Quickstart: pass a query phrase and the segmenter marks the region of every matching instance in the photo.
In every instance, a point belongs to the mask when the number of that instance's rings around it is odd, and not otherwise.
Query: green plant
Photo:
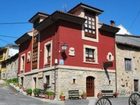
[[[49,95],[49,91],[48,90],[44,92],[46,93],[44,94]]]
[[[14,79],[10,79],[6,80],[7,83],[11,83],[16,84],[18,83],[18,78],[12,78]]]
[[[50,91],[49,92],[49,96],[53,96],[54,94],[54,92]]]
[[[41,92],[41,90],[37,88],[36,87],[33,91],[33,92],[35,96],[39,96],[39,95]]]
[[[60,96],[60,100],[63,101],[65,100],[65,96],[63,92],[61,92]]]
[[[30,88],[29,87],[26,91],[27,94],[30,95],[32,94],[32,89]]]
[[[65,93],[61,92],[60,96],[64,96],[64,94]]]

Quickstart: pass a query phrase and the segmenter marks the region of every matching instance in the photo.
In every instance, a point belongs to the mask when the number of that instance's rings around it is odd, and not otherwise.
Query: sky
[[[28,22],[29,19],[38,12],[42,12],[46,13],[51,14],[57,10],[64,11],[68,11],[79,3],[81,2],[100,9],[104,11],[100,16],[99,14],[99,21],[103,23],[110,24],[110,20],[114,20],[117,26],[121,24],[130,32],[135,35],[140,35],[140,27],[139,29],[140,23],[140,0],[0,0],[0,47],[2,47],[8,44],[14,43],[14,41],[25,33],[31,30],[32,30],[32,24]],[[23,24],[14,24],[12,23],[17,23],[19,22]]]

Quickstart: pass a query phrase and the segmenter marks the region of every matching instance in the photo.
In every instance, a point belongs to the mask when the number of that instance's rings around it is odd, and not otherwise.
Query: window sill
[[[97,62],[91,62],[83,61],[84,63],[89,64],[100,64]]]

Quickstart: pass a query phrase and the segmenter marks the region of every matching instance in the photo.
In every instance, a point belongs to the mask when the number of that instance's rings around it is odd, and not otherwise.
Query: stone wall
[[[58,68],[60,69],[56,69],[48,70],[44,71],[43,74],[42,78],[38,78],[38,73],[30,75],[28,75],[24,76],[24,87],[27,88],[34,88],[33,78],[35,77],[37,78],[37,82],[36,87],[42,89],[43,89],[43,84],[46,83],[46,76],[50,76],[50,81],[49,85],[48,90],[52,91],[56,93],[56,98],[59,99],[60,94],[63,92],[65,95],[67,99],[68,97],[68,90],[79,90],[80,94],[83,94],[81,93],[86,92],[86,78],[89,76],[91,76],[95,78],[94,81],[94,97],[97,97],[97,94],[102,90],[113,90],[115,93],[115,73],[113,70],[112,72],[108,71],[108,75],[109,75],[111,81],[110,84],[105,71],[100,69],[100,70],[89,69],[89,70],[80,69],[64,68]],[[75,83],[73,83],[73,79],[75,79]]]
[[[81,95],[84,92],[82,91],[86,92],[86,78],[89,76],[91,76],[95,78],[94,82],[95,86],[94,89],[95,87],[95,95],[93,96],[97,97],[98,92],[100,92],[102,90],[113,90],[115,93],[115,72],[109,72],[109,74],[111,82],[110,85],[108,79],[104,71],[94,71],[94,69],[92,70],[83,70],[69,69],[71,70],[67,69],[61,69],[57,72],[59,72],[58,81],[59,85],[58,94],[61,94],[62,91],[66,96],[67,99],[68,97],[68,90],[79,90]],[[75,79],[75,83],[73,83],[73,79]]]
[[[133,91],[134,93],[134,81],[135,79],[139,81],[139,91],[140,89],[140,50],[139,48],[135,48],[127,46],[121,45],[117,45],[116,48],[116,67],[117,71],[116,69],[117,73],[117,88],[120,95],[121,96],[129,96]],[[125,58],[129,58],[132,59],[132,70],[128,71],[129,70],[125,70],[125,64],[124,60]]]

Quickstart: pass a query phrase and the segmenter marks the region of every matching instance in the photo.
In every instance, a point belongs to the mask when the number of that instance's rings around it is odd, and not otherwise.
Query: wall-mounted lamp
[[[67,50],[68,46],[66,43],[62,43],[61,46],[61,52],[65,52]]]
[[[61,55],[64,60],[67,58],[66,49],[67,51],[68,45],[66,43],[62,43],[61,46]]]

